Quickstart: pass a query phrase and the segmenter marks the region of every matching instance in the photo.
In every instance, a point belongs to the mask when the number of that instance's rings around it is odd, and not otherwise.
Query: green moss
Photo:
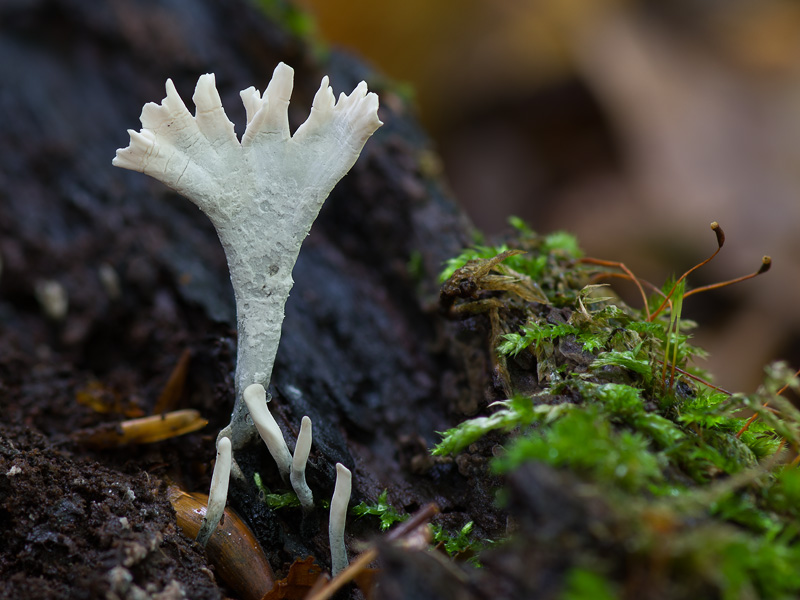
[[[272,509],[293,508],[300,507],[300,502],[294,492],[287,492],[279,494],[271,492],[264,483],[259,473],[254,473],[254,482],[259,492],[260,499]]]
[[[649,441],[639,433],[626,430],[615,430],[598,407],[588,407],[584,409],[572,408],[550,426],[515,438],[509,446],[504,456],[494,462],[495,472],[506,473],[531,460],[545,462],[556,467],[567,467],[590,478],[610,482],[630,492],[642,490],[649,484],[662,481],[663,477],[659,456],[649,450]]]
[[[256,0],[256,4],[267,17],[286,32],[299,39],[303,40],[315,58],[320,62],[324,61],[331,51],[319,35],[317,25],[312,15],[297,6],[289,0]]]
[[[478,552],[495,543],[491,540],[480,540],[473,533],[474,522],[470,521],[457,531],[451,531],[435,523],[429,524],[431,536],[431,547],[439,547],[452,557],[469,561],[473,566],[481,567],[477,557]],[[411,515],[400,512],[388,502],[388,490],[384,490],[379,496],[375,503],[369,504],[362,502],[351,508],[351,513],[358,517],[377,517],[380,531],[386,531],[396,524],[406,521]]]
[[[561,600],[614,600],[619,598],[612,583],[605,577],[593,571],[579,567],[574,567],[569,571],[565,577],[565,588],[561,596]]]
[[[479,417],[465,421],[458,426],[440,434],[443,438],[441,442],[432,449],[432,454],[440,456],[454,454],[459,452],[491,431],[499,430],[504,431],[511,431],[517,428],[529,425],[537,420],[547,420],[560,411],[560,407],[543,404],[534,406],[530,399],[522,396],[517,396],[506,401],[495,404],[503,407],[490,416],[486,417]]]
[[[469,521],[459,530],[455,532],[450,532],[438,525],[431,525],[432,538],[433,544],[442,544],[442,546],[449,555],[453,556],[471,551],[477,542],[472,533],[474,522]]]
[[[593,489],[625,526],[618,543],[617,583],[580,565],[611,563],[602,543],[594,556],[587,547],[569,558],[574,564],[565,577],[565,598],[614,597],[630,561],[658,561],[683,583],[665,586],[679,598],[683,590],[713,590],[719,597],[795,597],[800,591],[800,540],[800,470],[782,463],[781,448],[800,449],[800,411],[777,392],[784,386],[799,387],[792,371],[781,362],[767,367],[763,384],[754,394],[729,394],[696,379],[706,375],[692,363],[706,353],[691,343],[691,330],[697,325],[681,317],[685,280],[666,282],[661,291],[647,298],[647,310],[628,307],[605,287],[592,284],[591,276],[621,272],[606,262],[585,260],[573,237],[563,233],[539,236],[517,218],[511,221],[519,237],[502,245],[473,247],[450,261],[442,274],[444,282],[469,260],[488,260],[507,250],[522,249],[527,253],[508,256],[496,272],[531,277],[544,293],[548,303],[521,301],[512,287],[479,291],[455,304],[457,311],[487,296],[491,303],[496,355],[505,387],[515,392],[515,382],[535,379],[540,389],[489,405],[484,413],[442,433],[442,440],[431,452],[440,456],[457,454],[490,432],[504,440],[502,454],[491,462],[494,472],[505,476],[534,461],[571,473]],[[666,514],[668,526],[653,527],[654,514]]]
[[[400,513],[392,506],[387,501],[388,490],[384,490],[380,495],[374,504],[368,504],[363,501],[351,509],[351,513],[359,517],[368,516],[373,516],[378,518],[381,531],[385,531],[395,524],[407,520],[409,515]]]
[[[300,9],[290,1],[284,0],[257,0],[257,4],[264,14],[277,24],[281,26],[287,31],[301,38],[312,36],[316,31],[316,26],[314,21],[310,14]]]

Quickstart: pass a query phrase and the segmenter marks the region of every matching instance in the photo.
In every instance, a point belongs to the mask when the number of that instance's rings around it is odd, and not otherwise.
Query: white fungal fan
[[[368,138],[382,124],[377,115],[378,97],[362,81],[349,96],[342,94],[336,103],[327,76],[323,78],[307,120],[290,136],[287,110],[293,84],[293,70],[283,63],[278,64],[263,96],[253,86],[240,93],[247,112],[247,127],[240,143],[223,109],[213,73],[200,76],[193,98],[197,115],[192,116],[169,79],[166,85],[167,96],[161,104],[147,103],[141,113],[142,131],[129,130],[131,144],[118,150],[112,165],[149,174],[192,201],[212,220],[225,251],[236,298],[239,341],[236,378],[237,399],[249,384],[258,383],[268,386],[279,340],[285,302],[293,283],[291,273],[302,243],[330,191],[354,164]]]

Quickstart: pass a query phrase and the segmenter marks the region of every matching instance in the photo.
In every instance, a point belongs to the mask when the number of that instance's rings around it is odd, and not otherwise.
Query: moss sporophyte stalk
[[[534,463],[570,473],[618,518],[626,533],[611,528],[604,543],[614,545],[615,539],[631,561],[657,562],[668,572],[675,572],[722,597],[738,598],[748,594],[774,598],[800,593],[800,471],[792,459],[800,448],[800,412],[781,393],[787,386],[798,390],[797,376],[783,362],[767,366],[763,385],[753,394],[732,394],[710,383],[710,377],[692,362],[705,353],[691,343],[690,331],[697,325],[681,317],[683,299],[692,296],[687,279],[697,266],[659,288],[639,279],[623,264],[583,257],[573,236],[560,232],[542,237],[514,218],[515,238],[502,245],[472,247],[448,262],[442,276],[441,308],[452,320],[487,314],[492,359],[507,399],[492,403],[483,413],[441,434],[442,439],[431,451],[436,456],[457,455],[488,434],[498,441],[491,469],[504,477]],[[611,592],[616,589],[614,560],[600,552],[571,558],[577,587],[584,579],[600,577]],[[619,277],[633,281],[643,297],[640,309],[625,305],[604,281]],[[725,240],[720,226],[714,222],[718,248],[706,262],[717,255]],[[734,282],[765,273],[771,261],[765,257],[759,270]]]

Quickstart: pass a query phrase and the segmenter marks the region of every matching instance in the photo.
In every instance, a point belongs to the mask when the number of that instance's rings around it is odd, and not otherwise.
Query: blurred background
[[[751,391],[759,384],[764,363],[781,357],[800,368],[800,126],[800,3],[793,0],[436,0],[296,0],[296,5],[309,16],[306,26],[328,44],[356,52],[407,89],[435,143],[446,179],[478,228],[490,235],[505,232],[509,215],[521,216],[541,233],[562,228],[577,234],[587,255],[624,262],[639,275],[659,285],[671,274],[679,274],[706,257],[717,247],[708,223],[717,220],[728,234],[725,248],[713,262],[690,278],[695,287],[756,271],[764,254],[773,256],[772,272],[753,281],[690,298],[683,314],[700,322],[695,339],[712,354],[706,365],[721,386],[736,391]]]

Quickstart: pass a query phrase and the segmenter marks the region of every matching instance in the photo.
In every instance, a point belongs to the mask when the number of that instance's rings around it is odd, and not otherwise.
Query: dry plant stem
[[[632,281],[629,275],[625,273],[601,272],[592,276],[592,280],[596,280],[608,278],[618,278],[630,281]],[[666,298],[666,294],[654,284],[644,279],[639,279],[643,286],[648,287],[652,292],[662,296],[662,297]]]
[[[330,574],[326,573],[322,573],[317,579],[307,593],[304,600],[309,600],[309,599],[318,597],[320,593],[324,590],[331,580]]]
[[[191,352],[188,348],[183,351],[171,373],[168,380],[159,396],[153,409],[153,414],[160,414],[175,410],[183,394],[187,377],[189,364],[191,357]]]
[[[724,287],[745,281],[756,277],[768,271],[771,266],[771,257],[765,255],[762,259],[762,265],[756,272],[737,278],[730,280],[696,288],[684,294],[684,298],[700,293]]]
[[[786,383],[779,391],[778,389],[777,395],[781,395],[789,388],[790,384]],[[794,374],[794,378],[800,377],[800,369],[798,369]]]
[[[350,563],[344,570],[340,571],[338,575],[329,580],[328,584],[318,590],[313,594],[309,593],[304,600],[326,600],[330,598],[343,587],[349,583],[362,571],[371,563],[377,559],[378,553],[376,548],[371,548],[363,552]]]
[[[716,390],[729,396],[733,396],[733,393],[718,386],[716,386],[707,381],[680,368],[675,366],[671,366],[674,370],[683,375],[693,380],[698,382],[711,389]],[[663,364],[665,362],[656,358],[655,360]]]
[[[183,409],[178,411],[123,421],[113,424],[113,428],[95,428],[91,430],[75,432],[74,437],[82,443],[101,448],[107,448],[131,444],[148,444],[179,436],[199,430],[207,425],[208,421],[202,418],[197,410],[191,409]]]
[[[737,433],[734,437],[739,438],[747,431],[754,421],[758,419],[759,414],[755,412],[748,420],[744,425]],[[762,404],[762,408],[764,408],[777,415],[780,415],[780,412],[776,410],[769,407],[769,403],[768,401]]]
[[[589,264],[608,267],[617,268],[623,271],[637,287],[642,298],[644,308],[648,322],[650,319],[650,313],[646,295],[642,285],[638,278],[633,273],[624,263],[586,257],[578,261],[584,264]]]
[[[748,420],[741,429],[737,432],[736,437],[739,438],[748,430],[751,425],[758,417],[758,413],[754,413]],[[778,389],[777,396],[782,394],[788,389],[789,385],[788,383],[779,390]],[[794,377],[800,376],[800,369],[794,373]],[[765,408],[770,404],[766,401],[762,406]]]
[[[391,542],[396,541],[408,535],[427,522],[435,515],[439,513],[439,507],[435,504],[428,504],[418,511],[409,519],[400,524],[387,534],[385,540]]]
[[[750,417],[744,425],[737,433],[735,437],[739,438],[748,430],[750,426],[758,417],[758,413],[755,413]],[[765,402],[762,407],[766,408],[768,404]]]

